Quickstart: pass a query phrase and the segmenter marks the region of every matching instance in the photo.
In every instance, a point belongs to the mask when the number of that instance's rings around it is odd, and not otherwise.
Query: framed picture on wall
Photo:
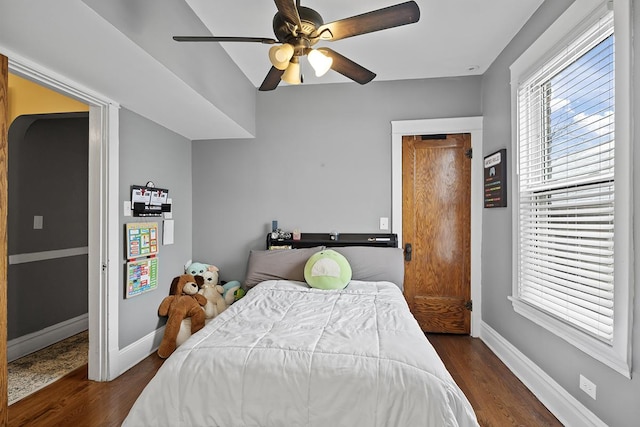
[[[506,149],[502,149],[494,153],[484,157],[484,208],[507,207],[507,188]]]

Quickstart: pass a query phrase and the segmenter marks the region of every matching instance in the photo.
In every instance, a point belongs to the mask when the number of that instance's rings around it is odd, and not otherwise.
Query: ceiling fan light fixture
[[[313,68],[317,77],[323,76],[331,67],[333,63],[333,59],[327,56],[323,53],[318,50],[313,50],[309,51],[308,58],[309,62]]]
[[[311,48],[320,40],[335,41],[419,22],[421,10],[415,0],[406,0],[401,3],[349,17],[333,21],[325,24],[320,14],[311,8],[300,6],[300,0],[275,0],[277,11],[273,18],[272,25],[275,38],[225,36],[221,37],[211,36],[173,36],[175,41],[210,42],[257,42],[270,45],[269,58],[272,65],[259,88],[260,92],[274,90],[282,80],[291,84],[299,84],[303,82],[299,57],[309,55],[309,62],[318,77],[322,76],[329,68],[360,84],[370,83],[376,74],[330,48],[319,48],[317,53]],[[272,46],[278,42],[282,45]]]
[[[269,59],[273,66],[280,70],[286,70],[292,57],[294,53],[294,47],[290,44],[286,43],[279,46],[274,46],[270,48],[269,53]]]
[[[281,79],[287,83],[292,84],[300,84],[301,82],[300,64],[298,58],[294,56],[291,60],[288,66],[282,76]]]

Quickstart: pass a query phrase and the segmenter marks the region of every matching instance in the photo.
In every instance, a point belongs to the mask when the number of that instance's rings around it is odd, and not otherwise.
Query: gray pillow
[[[247,270],[247,274],[243,288],[249,289],[261,282],[267,280],[289,280],[304,281],[304,268],[307,261],[312,255],[324,249],[324,245],[310,248],[290,249],[262,250],[251,250],[249,257]]]
[[[353,280],[372,281],[389,281],[394,283],[401,289],[403,289],[404,275],[404,263],[403,250],[400,248],[378,247],[352,246],[350,247],[332,247],[332,249],[342,254],[348,261],[351,267]]]

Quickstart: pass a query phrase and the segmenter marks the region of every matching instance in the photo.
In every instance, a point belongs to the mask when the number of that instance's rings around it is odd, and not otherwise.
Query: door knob
[[[404,256],[405,261],[411,261],[412,251],[412,247],[410,243],[407,243],[406,245],[405,243]]]

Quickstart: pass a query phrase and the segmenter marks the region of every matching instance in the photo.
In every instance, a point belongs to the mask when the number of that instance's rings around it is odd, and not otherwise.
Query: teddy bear
[[[208,301],[204,308],[205,312],[205,318],[208,319],[214,318],[227,308],[230,304],[220,296],[226,292],[218,285],[219,279],[219,268],[213,265],[197,262],[188,262],[185,266],[185,273],[204,277],[204,283],[200,288],[199,293],[207,298]]]
[[[230,281],[222,285],[224,289],[223,296],[228,307],[247,293],[241,288],[240,282],[236,281]],[[194,275],[204,275],[207,271],[216,273],[216,285],[218,278],[219,270],[216,266],[204,263],[188,261],[185,265],[185,273]]]
[[[204,280],[198,292],[206,298],[207,302],[203,308],[205,313],[205,324],[223,312],[228,306],[222,295],[224,291],[223,287],[218,284],[218,269],[214,266],[207,266],[206,268],[202,268],[203,272],[196,277],[202,276]],[[191,318],[186,318],[182,320],[179,331],[176,337],[176,347],[182,345],[191,335]],[[198,267],[193,269],[199,272]]]
[[[191,322],[191,335],[204,327],[205,321],[205,314],[202,308],[207,302],[206,298],[198,293],[200,286],[204,283],[204,279],[200,276],[195,276],[188,274],[184,274],[174,278],[171,284],[170,291],[170,295],[164,298],[158,309],[159,316],[168,316],[163,338],[157,352],[161,358],[166,358],[170,356],[176,348],[176,339],[183,319],[190,318]]]
[[[229,306],[223,297],[224,290],[223,286],[218,285],[218,275],[217,271],[208,270],[201,274],[205,281],[200,287],[198,293],[202,295],[208,300],[204,308],[206,319],[211,319],[217,316],[221,313]]]
[[[194,276],[198,275],[202,275],[206,271],[212,271],[217,272],[220,270],[215,266],[198,262],[193,262],[189,261],[185,264],[185,268],[184,272],[187,274],[190,274]]]

